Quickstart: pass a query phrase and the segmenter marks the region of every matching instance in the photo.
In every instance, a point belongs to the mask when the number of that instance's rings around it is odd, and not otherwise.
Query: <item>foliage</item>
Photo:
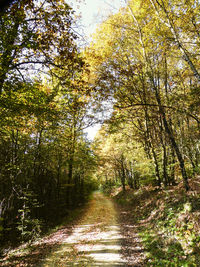
[[[93,120],[89,113],[92,109],[93,105],[89,87],[87,83],[88,76],[87,67],[76,43],[77,37],[73,30],[74,14],[70,6],[62,1],[58,0],[52,1],[32,1],[20,0],[11,4],[1,15],[0,22],[1,26],[0,37],[0,113],[1,117],[0,124],[1,128],[0,133],[0,218],[1,222],[0,235],[2,245],[12,242],[33,240],[51,225],[57,223],[63,216],[70,215],[70,210],[86,201],[92,190],[97,188],[97,182],[92,177],[92,172],[96,166],[96,160],[91,148],[90,142],[86,138],[83,132]]]
[[[29,79],[32,77],[40,77],[43,72],[47,72],[47,68],[70,68],[77,62],[77,48],[74,41],[77,38],[72,29],[72,24],[73,20],[72,15],[72,10],[69,5],[60,0],[50,1],[47,0],[42,2],[21,0],[20,1],[14,2],[1,14],[0,49],[1,56],[0,69],[0,92],[2,93],[7,83],[15,83],[19,80]]]
[[[115,131],[120,133],[125,127],[126,133],[122,139],[126,142],[128,138],[137,142],[138,146],[142,146],[147,158],[152,160],[154,167],[155,181],[158,186],[172,185],[179,181],[181,175],[186,189],[189,190],[188,176],[195,173],[199,164],[199,136],[198,132],[199,124],[199,114],[194,99],[198,99],[199,75],[198,65],[199,59],[198,53],[199,47],[197,40],[198,32],[197,22],[198,20],[197,7],[193,1],[188,2],[180,1],[139,1],[127,1],[127,5],[117,13],[108,17],[99,27],[90,46],[87,51],[88,58],[91,65],[92,79],[94,85],[103,98],[113,103],[113,113],[107,123],[115,126]],[[111,134],[107,130],[108,137]],[[187,28],[185,23],[187,20]]]
[[[103,188],[111,190],[113,186],[117,186],[121,183],[122,186],[128,185],[132,188],[138,188],[142,185],[150,183],[155,184],[155,174],[153,168],[153,163],[151,159],[147,157],[143,148],[138,142],[131,130],[131,125],[127,124],[123,124],[115,126],[114,127],[112,122],[113,118],[111,118],[107,125],[104,125],[101,130],[98,134],[95,139],[96,144],[94,146],[95,151],[99,158],[100,167],[97,171],[96,176],[101,177],[101,181]],[[120,131],[117,130],[120,128]]]
[[[199,67],[199,8],[196,1],[136,0],[126,1],[126,6],[117,13],[109,16],[99,27],[90,45],[81,52],[77,41],[78,37],[73,29],[75,18],[74,13],[70,6],[62,0],[54,0],[34,1],[21,0],[12,2],[0,16],[0,182],[0,238],[3,242],[32,239],[38,236],[43,227],[66,215],[70,216],[71,210],[87,200],[91,192],[100,186],[109,193],[120,184],[124,192],[129,188],[136,190],[140,196],[142,186],[155,186],[160,189],[177,185],[182,179],[186,192],[190,189],[189,179],[198,175],[200,163],[199,136],[199,84],[200,80]],[[180,200],[183,205],[175,210],[170,204],[164,208],[163,219],[159,218],[159,224],[165,234],[171,231],[176,235],[177,242],[171,242],[162,264],[167,264],[174,248],[177,258],[177,264],[184,264],[186,249],[184,242],[190,242],[188,248],[192,247],[195,242],[199,242],[197,236],[190,231],[194,225],[181,222],[177,228],[179,217],[189,213],[190,199]],[[100,110],[105,118],[93,144],[87,140],[84,130],[95,122],[100,120]],[[149,241],[151,235],[153,239],[156,228],[144,235],[148,249],[163,246],[158,240]],[[131,202],[124,196],[122,203]],[[110,111],[103,110],[106,105]]]
[[[197,217],[199,216],[200,207],[198,199],[199,193],[199,185],[198,180],[192,182],[193,193],[187,195],[180,186],[176,186],[172,189],[169,188],[165,190],[156,190],[152,187],[145,187],[137,191],[133,191],[129,190],[124,193],[120,192],[115,195],[115,199],[117,203],[128,209],[130,214],[132,223],[135,225],[139,225],[138,229],[146,252],[147,261],[146,266],[198,266],[199,260],[199,249],[200,245],[199,240],[199,229]]]
[[[18,210],[18,216],[17,228],[20,232],[21,237],[23,241],[27,240],[31,241],[39,237],[41,232],[41,222],[40,220],[35,218],[31,218],[31,212],[35,209],[40,207],[36,197],[34,195],[30,190],[24,189],[22,194],[23,195],[19,197],[22,207],[21,205],[21,209]]]

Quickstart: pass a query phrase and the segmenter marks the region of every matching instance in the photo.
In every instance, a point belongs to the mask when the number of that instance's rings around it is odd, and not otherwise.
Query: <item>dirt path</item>
[[[143,249],[134,227],[128,222],[122,210],[120,214],[116,211],[116,208],[111,200],[97,191],[94,195],[82,217],[76,224],[74,227],[65,227],[53,234],[43,239],[39,242],[34,244],[31,250],[25,253],[22,249],[18,254],[13,254],[13,256],[5,258],[4,265],[0,265],[1,266],[37,266],[46,267],[53,266],[57,267],[72,266],[88,267],[93,266],[110,266],[108,267],[117,266],[145,266],[142,264],[143,258]]]
[[[61,247],[47,258],[42,266],[105,266],[125,266],[125,261],[120,254],[121,250],[121,243],[122,237],[120,233],[120,228],[117,222],[117,215],[112,202],[100,193],[95,193],[87,211],[84,216],[75,227],[71,235],[64,239]]]

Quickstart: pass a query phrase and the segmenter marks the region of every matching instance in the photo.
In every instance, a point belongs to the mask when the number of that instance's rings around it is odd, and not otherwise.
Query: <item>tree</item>
[[[61,68],[67,67],[68,70],[72,68],[77,56],[76,52],[77,48],[74,41],[77,38],[72,29],[72,10],[70,6],[59,0],[51,1],[46,0],[38,2],[36,1],[31,1],[21,0],[12,3],[1,15],[0,22],[1,31],[0,32],[0,52],[1,56],[0,65],[0,94],[5,90],[4,88],[8,82],[16,83],[16,80],[25,80],[38,73],[41,68],[44,73],[51,69],[56,67]]]
[[[182,132],[180,133],[177,118],[181,116],[183,123],[183,128],[185,129],[187,119],[198,128],[199,120],[199,114],[193,112],[188,101],[191,93],[191,82],[196,88],[197,84],[197,77],[188,60],[191,59],[191,55],[187,52],[186,45],[182,43],[184,36],[188,35],[192,36],[190,27],[195,27],[190,24],[189,29],[183,26],[181,19],[183,12],[188,12],[188,16],[191,17],[189,10],[189,4],[179,4],[175,1],[170,2],[171,11],[165,12],[160,10],[159,17],[156,8],[151,9],[153,1],[129,1],[126,8],[121,9],[119,13],[109,17],[100,27],[91,46],[91,63],[94,69],[94,77],[96,86],[103,95],[112,96],[115,100],[114,108],[122,110],[121,115],[126,114],[123,120],[128,121],[127,114],[122,111],[126,109],[134,117],[133,124],[137,127],[143,127],[144,131],[144,145],[152,154],[156,166],[157,180],[161,182],[158,159],[156,153],[156,142],[162,145],[163,155],[163,162],[162,164],[164,181],[168,184],[166,153],[169,146],[172,154],[176,153],[186,190],[189,190],[188,180],[188,176],[186,172],[184,149],[182,148],[187,143],[181,144],[182,137]],[[166,15],[173,21],[173,14],[181,26],[182,32],[178,35],[179,41],[175,39],[171,27],[165,23],[160,23],[163,19],[166,23]],[[195,62],[198,62],[198,55],[195,56],[194,50],[190,47],[190,54],[192,51]],[[183,77],[182,72],[184,72],[184,78],[177,81],[177,77]],[[189,64],[191,70],[188,70],[185,61]],[[180,49],[180,41],[185,50]],[[194,41],[194,45],[197,45],[195,40],[196,36],[193,35]],[[158,123],[159,128],[152,125]],[[193,10],[193,16],[198,15]],[[182,102],[183,95],[186,102]],[[182,58],[183,52],[187,53]],[[196,6],[191,6],[194,10]]]
[[[87,83],[88,73],[85,61],[76,44],[76,36],[73,32],[72,25],[74,20],[73,13],[70,7],[62,1],[57,0],[53,1],[43,0],[45,1],[18,1],[11,4],[2,15],[0,19],[1,28],[0,37],[0,52],[2,56],[0,60],[0,112],[1,116],[0,147],[0,207],[0,218],[3,226],[0,230],[2,240],[24,237],[23,240],[34,238],[43,226],[42,221],[51,222],[69,213],[72,208],[85,201],[96,183],[92,178],[91,172],[95,165],[95,157],[91,151],[90,144],[84,136],[83,130],[89,123],[90,114],[92,103],[90,89]]]

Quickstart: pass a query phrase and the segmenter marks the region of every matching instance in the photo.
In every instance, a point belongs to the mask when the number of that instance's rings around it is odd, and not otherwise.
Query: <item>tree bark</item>
[[[171,143],[172,149],[174,149],[175,152],[178,159],[180,168],[181,170],[184,186],[187,192],[190,188],[188,183],[188,179],[187,174],[185,168],[184,160],[177,143],[175,139],[174,135],[172,131],[172,128],[171,130],[167,121],[165,112],[163,107],[161,103],[161,101],[158,90],[157,89],[154,84],[154,86],[156,97],[157,102],[159,106],[159,111],[161,115],[163,122],[165,130],[169,137]]]

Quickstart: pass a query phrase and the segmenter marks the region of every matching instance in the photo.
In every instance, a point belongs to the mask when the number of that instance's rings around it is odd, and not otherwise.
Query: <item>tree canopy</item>
[[[199,77],[198,30],[199,24],[198,11],[199,5],[194,1],[139,1],[127,1],[127,6],[123,8],[116,14],[112,15],[99,26],[88,53],[91,58],[91,67],[93,71],[97,90],[107,98],[112,98],[114,110],[106,128],[109,137],[115,138],[111,129],[124,135],[124,147],[120,152],[127,148],[127,136],[131,136],[131,141],[136,140],[137,144],[142,146],[148,158],[154,163],[154,170],[151,175],[156,179],[157,186],[174,184],[180,170],[185,188],[189,190],[188,178],[198,170],[199,158],[199,100]],[[117,143],[121,142],[116,137]]]
[[[24,240],[34,238],[38,235],[45,224],[70,213],[70,209],[77,207],[86,201],[91,191],[99,187],[110,189],[115,186],[122,186],[124,192],[128,186],[136,190],[145,185],[151,185],[160,188],[172,186],[182,182],[186,191],[190,190],[190,180],[200,173],[199,129],[200,125],[200,68],[200,51],[199,40],[200,34],[199,3],[195,0],[184,1],[146,0],[130,0],[116,13],[111,15],[100,24],[90,44],[86,47],[80,49],[78,37],[73,28],[76,19],[73,10],[67,2],[62,0],[20,0],[11,2],[0,14],[0,183],[0,236],[1,240],[11,239],[11,235]],[[98,121],[101,113],[106,115],[93,143],[88,140],[84,130]]]

